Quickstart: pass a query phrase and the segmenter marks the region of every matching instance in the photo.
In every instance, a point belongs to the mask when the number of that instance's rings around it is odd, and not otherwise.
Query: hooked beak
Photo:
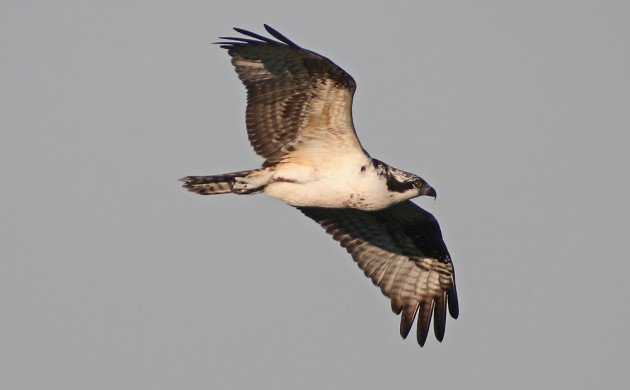
[[[429,187],[425,195],[435,198],[433,199],[435,200],[437,196],[436,190],[433,187]]]

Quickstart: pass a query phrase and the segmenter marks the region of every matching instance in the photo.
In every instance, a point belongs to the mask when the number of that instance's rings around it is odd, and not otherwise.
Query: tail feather
[[[261,169],[257,169],[255,170],[249,170],[217,175],[203,176],[186,176],[178,180],[184,182],[183,187],[190,191],[203,195],[212,195],[232,192],[235,178],[240,177],[245,177]]]

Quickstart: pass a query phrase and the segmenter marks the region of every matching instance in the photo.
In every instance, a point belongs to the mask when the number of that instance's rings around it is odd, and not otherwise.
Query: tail
[[[234,191],[235,178],[244,178],[251,174],[261,170],[262,169],[255,169],[224,174],[207,176],[187,176],[178,180],[184,182],[183,187],[190,191],[203,195],[210,195],[234,192],[240,194],[251,194],[263,191],[263,188],[256,188],[249,191]]]

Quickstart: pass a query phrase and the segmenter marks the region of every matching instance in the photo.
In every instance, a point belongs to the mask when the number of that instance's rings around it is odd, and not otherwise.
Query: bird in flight
[[[247,90],[246,124],[249,140],[256,153],[265,159],[260,168],[224,174],[205,176],[188,176],[180,179],[187,190],[203,195],[228,193],[241,194],[265,193],[299,209],[302,213],[319,224],[348,251],[367,277],[391,300],[392,311],[401,315],[400,333],[403,338],[407,337],[417,316],[417,342],[423,347],[427,338],[432,316],[435,336],[441,343],[445,332],[447,308],[452,318],[457,318],[459,313],[453,264],[434,216],[409,200],[424,195],[436,198],[436,191],[421,177],[398,169],[374,158],[364,150],[355,132],[352,117],[352,101],[356,86],[354,79],[328,58],[299,46],[271,27],[264,25],[265,29],[274,39],[238,28],[233,29],[245,37],[221,37],[220,47],[226,49],[238,75]]]

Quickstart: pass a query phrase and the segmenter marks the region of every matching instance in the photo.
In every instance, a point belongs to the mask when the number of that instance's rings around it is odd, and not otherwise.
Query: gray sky
[[[39,2],[3,1],[0,14],[0,127],[0,198],[0,389],[398,388],[620,388],[628,385],[628,296],[630,209],[630,3],[623,1],[583,2],[410,2],[391,5],[331,1],[246,3],[242,2]],[[417,200],[438,218],[456,267],[461,317],[447,322],[446,340],[440,345],[431,335],[424,349],[398,336],[398,320],[387,301],[338,245],[320,227],[281,202],[264,196],[197,196],[181,190],[176,179],[184,175],[220,173],[255,167],[261,162],[248,145],[244,123],[245,93],[223,51],[209,44],[238,26],[260,32],[265,21],[298,43],[331,58],[356,78],[355,125],[365,148],[377,158],[424,177],[437,189],[440,198]]]

